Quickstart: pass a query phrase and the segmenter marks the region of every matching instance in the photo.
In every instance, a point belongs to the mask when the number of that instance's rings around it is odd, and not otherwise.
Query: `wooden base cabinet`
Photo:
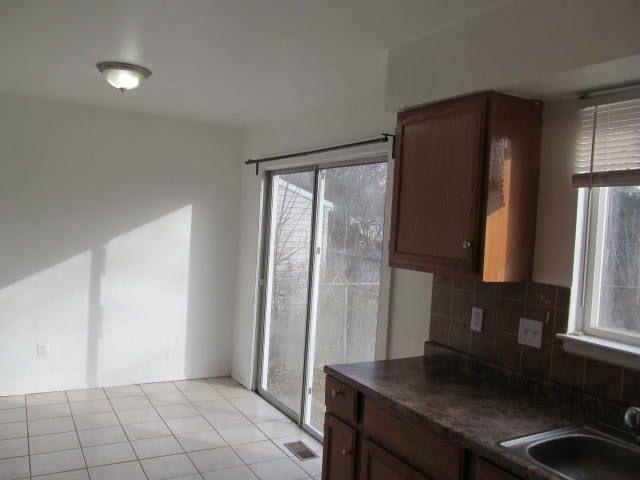
[[[381,403],[331,377],[327,377],[327,389],[322,476],[322,480],[521,480],[510,473],[475,455],[461,446],[455,444]]]
[[[484,282],[510,282],[531,280],[536,218],[542,115],[542,105],[538,102],[492,92],[455,99],[399,113],[397,120],[390,250],[390,266],[430,272],[441,272],[480,277]]]

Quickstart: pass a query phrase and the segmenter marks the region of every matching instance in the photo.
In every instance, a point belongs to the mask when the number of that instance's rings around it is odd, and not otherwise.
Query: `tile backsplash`
[[[576,388],[607,399],[628,404],[640,405],[640,371],[620,367],[565,352],[555,334],[566,331],[567,326],[570,290],[564,287],[534,283],[516,283],[500,284],[484,283],[477,280],[434,273],[431,313],[430,341],[442,344],[499,365]],[[519,317],[542,321],[544,326],[542,348],[538,349],[520,345],[517,341]],[[470,331],[471,306],[484,308],[482,332]]]

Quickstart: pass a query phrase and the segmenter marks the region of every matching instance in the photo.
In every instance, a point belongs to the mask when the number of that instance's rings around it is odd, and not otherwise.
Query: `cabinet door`
[[[396,457],[386,451],[369,440],[365,440],[363,446],[361,473],[361,480],[428,480],[427,478],[407,465]]]
[[[462,273],[476,273],[479,267],[480,219],[482,208],[482,166],[484,155],[487,95],[478,95],[398,114],[396,161],[394,179],[392,227],[390,262],[392,266],[429,271],[443,270]]]
[[[477,462],[476,469],[475,480],[521,480],[521,479],[506,471],[482,459],[478,459]]]
[[[325,415],[324,442],[323,457],[322,480],[353,480],[355,475],[356,430],[338,420],[334,417],[330,415]]]
[[[366,397],[364,409],[364,430],[367,437],[393,454],[401,458],[417,470],[436,480],[458,480],[462,477],[465,461],[465,449],[459,445],[453,444],[438,435],[427,428],[408,418],[398,414],[388,407]]]

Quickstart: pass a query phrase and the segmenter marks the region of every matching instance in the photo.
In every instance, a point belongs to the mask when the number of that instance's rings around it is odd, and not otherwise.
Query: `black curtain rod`
[[[258,159],[249,159],[245,161],[245,165],[256,164],[256,176],[258,173],[260,163],[310,155],[320,153],[343,149],[366,145],[378,143],[385,143],[389,141],[389,137],[393,139],[395,144],[395,135],[386,133],[382,133],[380,137],[351,143],[332,146],[310,150],[287,154],[280,155]]]

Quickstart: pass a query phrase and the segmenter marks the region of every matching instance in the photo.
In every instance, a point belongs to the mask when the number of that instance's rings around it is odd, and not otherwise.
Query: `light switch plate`
[[[480,332],[482,331],[483,317],[483,309],[478,307],[472,307],[470,327],[472,331]]]
[[[519,328],[518,343],[540,349],[542,346],[543,326],[543,322],[520,317]]]

